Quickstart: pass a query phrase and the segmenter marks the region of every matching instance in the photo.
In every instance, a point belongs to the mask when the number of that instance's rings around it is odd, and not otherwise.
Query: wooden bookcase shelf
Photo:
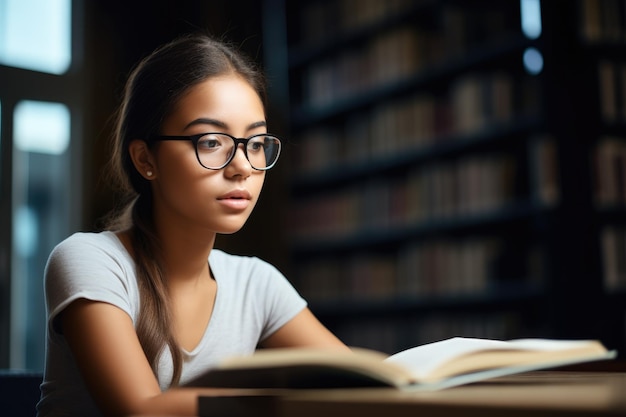
[[[290,156],[288,233],[293,281],[318,316],[347,343],[391,351],[449,336],[599,338],[611,347],[626,351],[626,61],[626,22],[609,16],[625,16],[626,5],[620,0],[540,1],[542,32],[536,39],[523,34],[519,1],[452,1],[307,0],[299,2],[264,0],[274,29],[265,44],[286,51],[286,56],[267,65],[285,76],[279,90],[289,92],[285,100]],[[539,72],[523,63],[528,51],[544,60]]]
[[[292,249],[296,255],[342,254],[359,250],[375,250],[382,247],[398,246],[410,240],[425,240],[435,236],[449,235],[456,236],[478,235],[485,234],[498,229],[504,229],[524,223],[528,224],[534,222],[536,217],[543,215],[542,210],[550,210],[545,208],[540,208],[534,203],[525,204],[517,203],[493,213],[479,215],[449,218],[412,225],[408,227],[386,227],[381,230],[375,231],[365,230],[352,236],[341,239],[333,238],[306,239],[294,241]]]

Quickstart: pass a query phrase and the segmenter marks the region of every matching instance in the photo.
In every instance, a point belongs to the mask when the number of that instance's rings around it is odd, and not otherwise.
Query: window
[[[0,64],[21,68],[56,74],[64,74],[68,69],[71,62],[71,0],[1,0],[0,5]]]
[[[57,155],[63,154],[69,145],[70,133],[70,114],[66,105],[59,103],[55,103],[31,101],[22,101],[15,107],[14,138],[15,148],[21,151]]]
[[[81,43],[71,41],[81,35],[81,16],[76,16],[77,5],[83,0],[0,0],[0,121],[0,184],[3,190],[0,196],[0,226],[5,233],[0,234],[0,368],[12,368],[42,371],[45,360],[45,307],[43,291],[43,276],[45,264],[52,248],[59,242],[81,226],[82,191],[82,143],[79,128],[83,125],[81,109],[85,108],[80,62],[76,57],[81,55],[74,48]]]
[[[13,122],[13,142],[12,221],[13,227],[11,287],[11,362],[13,366],[39,369],[43,367],[45,351],[45,315],[42,279],[46,260],[51,249],[65,235],[70,223],[68,216],[71,184],[70,162],[67,152],[70,141],[70,112],[65,104],[33,101],[21,101],[15,106]]]

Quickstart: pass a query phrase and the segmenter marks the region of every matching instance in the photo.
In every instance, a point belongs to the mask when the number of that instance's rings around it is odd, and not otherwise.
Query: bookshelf
[[[280,89],[287,92],[290,172],[288,229],[291,265],[290,276],[319,318],[348,343],[391,352],[413,345],[456,335],[507,339],[527,336],[599,338],[612,347],[626,348],[626,119],[626,59],[621,58],[626,40],[624,21],[626,2],[615,0],[541,1],[541,35],[537,37],[522,33],[520,2],[460,1],[357,0],[292,2],[265,0],[276,27],[285,28],[277,38],[265,37],[269,48],[282,39],[287,57],[266,64],[286,76]],[[529,53],[544,60],[539,70],[523,61]]]

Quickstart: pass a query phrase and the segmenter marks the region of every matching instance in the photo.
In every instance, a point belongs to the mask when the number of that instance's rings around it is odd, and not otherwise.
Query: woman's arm
[[[307,347],[326,348],[342,350],[349,350],[349,348],[324,326],[312,313],[307,307],[278,330],[262,342],[262,346],[268,348],[291,347]]]
[[[60,317],[63,333],[69,345],[93,399],[105,415],[193,415],[197,415],[197,394],[210,395],[235,395],[238,390],[196,389],[172,389],[162,393],[139,342],[131,319],[124,311],[110,304],[81,299],[74,302],[64,310]]]
[[[139,342],[132,321],[126,312],[108,303],[80,299],[74,302],[64,310],[60,317],[63,332],[94,401],[105,415],[197,415],[197,398],[200,393],[204,395],[236,395],[246,390],[237,390],[174,388],[162,393]],[[263,342],[263,347],[313,347],[349,350],[344,344],[322,325],[308,309],[305,309]]]

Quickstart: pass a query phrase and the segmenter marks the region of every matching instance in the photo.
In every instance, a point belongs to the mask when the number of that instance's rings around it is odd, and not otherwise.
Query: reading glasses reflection
[[[198,162],[205,168],[213,170],[218,170],[227,166],[233,159],[239,144],[243,144],[244,153],[252,168],[256,170],[264,171],[273,167],[276,163],[280,154],[281,148],[281,141],[276,136],[269,134],[259,134],[251,136],[247,138],[237,138],[229,134],[218,132],[212,132],[186,136],[170,136],[164,135],[154,136],[152,140],[160,141],[169,140],[189,140],[193,142]]]

